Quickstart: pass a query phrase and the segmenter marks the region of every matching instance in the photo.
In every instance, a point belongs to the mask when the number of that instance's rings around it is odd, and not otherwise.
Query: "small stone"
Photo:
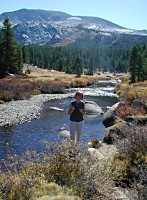
[[[64,137],[68,138],[70,136],[70,132],[67,130],[63,130],[58,134],[62,137]]]

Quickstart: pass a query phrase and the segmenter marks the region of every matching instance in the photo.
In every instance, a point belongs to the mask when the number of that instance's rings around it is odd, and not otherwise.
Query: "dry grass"
[[[1,103],[2,103],[13,100],[20,100],[27,99],[33,95],[42,94],[62,93],[64,93],[64,90],[67,86],[68,85],[63,82],[58,81],[54,82],[47,80],[49,81],[35,80],[27,79],[15,78],[17,79],[11,78],[0,79],[0,97]]]
[[[42,81],[46,80],[57,81],[70,82],[74,82],[78,80],[81,81],[85,81],[89,82],[97,80],[105,79],[106,77],[106,75],[104,74],[91,76],[85,75],[81,75],[81,78],[76,78],[76,75],[74,74],[66,74],[65,72],[51,71],[45,69],[35,68],[36,69],[31,69],[31,73],[28,76],[29,79],[42,80]]]
[[[2,100],[0,100],[0,104],[4,104],[5,102]]]
[[[31,79],[35,79],[40,80],[41,78],[42,82],[44,80],[50,80],[52,81],[58,79],[56,80],[68,82],[69,81],[71,82],[75,80],[76,79],[77,79],[75,74],[66,74],[65,72],[61,72],[53,70],[51,70],[51,71],[47,69],[37,68],[30,66],[26,66],[28,67],[25,67],[21,70],[26,71],[28,69],[30,69],[31,72],[32,73],[28,74],[28,78]],[[109,77],[116,78],[116,77],[111,74],[113,73],[105,74],[101,73],[100,75],[95,74],[92,76],[85,75],[81,75],[81,78],[78,78],[81,80],[86,80],[88,79],[89,81],[105,79],[109,76]]]
[[[142,102],[143,103],[147,103],[147,81],[143,81],[145,82],[140,82],[132,84],[131,85],[127,83],[118,84],[115,89],[115,92],[118,94],[123,94],[124,101],[127,102],[131,103],[135,100],[138,100]]]
[[[31,95],[44,94],[48,94],[65,93],[64,89],[72,87],[85,87],[92,84],[97,81],[100,80],[106,80],[107,76],[105,74],[90,76],[86,75],[82,75],[80,78],[76,78],[76,74],[67,74],[63,72],[54,71],[50,71],[46,69],[31,67],[32,68],[27,68],[32,72],[26,76],[28,77],[22,78],[9,78],[1,79],[0,82],[0,98],[1,102],[0,103],[2,103],[13,100],[20,100],[29,98]],[[23,69],[24,72],[28,69]],[[114,78],[113,75],[112,78]]]
[[[94,84],[94,82],[101,80],[106,80],[108,75],[108,74],[103,74],[99,75],[95,74],[93,76],[85,75],[81,75],[80,79],[79,77],[78,79],[75,74],[67,74],[64,72],[55,71],[51,71],[43,69],[36,68],[38,69],[32,69],[35,71],[33,71],[29,74],[27,79],[26,80],[30,81],[34,81],[39,82],[37,81],[46,82],[50,82],[54,83],[58,85],[58,84],[65,87],[65,88],[74,87],[85,87],[89,85]],[[114,78],[116,77],[111,74],[109,74],[110,77],[112,77],[112,79],[116,79]]]

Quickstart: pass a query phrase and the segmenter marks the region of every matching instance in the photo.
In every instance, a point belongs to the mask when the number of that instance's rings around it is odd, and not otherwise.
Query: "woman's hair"
[[[83,96],[84,96],[82,92],[78,91],[77,93],[76,91],[75,97],[76,99],[76,96],[81,95],[81,96],[83,100]]]

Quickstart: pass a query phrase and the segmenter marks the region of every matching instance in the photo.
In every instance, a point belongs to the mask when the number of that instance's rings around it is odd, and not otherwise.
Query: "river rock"
[[[70,132],[67,130],[61,130],[63,131],[59,132],[59,135],[62,137],[69,138],[70,136]]]
[[[105,126],[106,127],[113,126],[117,120],[118,119],[118,115],[117,111],[116,111],[119,105],[125,105],[123,103],[119,102],[115,104],[107,110],[107,111],[104,115],[102,121]]]
[[[128,123],[123,120],[118,120],[114,125],[107,128],[104,132],[104,137],[103,142],[109,144],[113,144],[115,140],[119,138],[120,140],[120,138],[124,138],[122,131],[122,129],[128,126]]]
[[[50,107],[51,110],[63,111],[65,110],[57,107]]]
[[[93,101],[86,101],[85,104],[85,110],[86,114],[103,114],[103,112],[100,106],[99,106]]]
[[[102,160],[100,159],[104,159],[104,155],[103,157],[102,153],[98,152],[100,151],[94,148],[88,148],[88,153],[89,151],[90,155],[96,158]]]

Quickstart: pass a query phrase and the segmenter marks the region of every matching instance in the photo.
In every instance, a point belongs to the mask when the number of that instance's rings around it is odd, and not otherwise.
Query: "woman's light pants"
[[[76,142],[76,143],[80,142],[80,139],[83,128],[84,122],[84,120],[79,122],[70,121],[70,140],[72,140]]]

